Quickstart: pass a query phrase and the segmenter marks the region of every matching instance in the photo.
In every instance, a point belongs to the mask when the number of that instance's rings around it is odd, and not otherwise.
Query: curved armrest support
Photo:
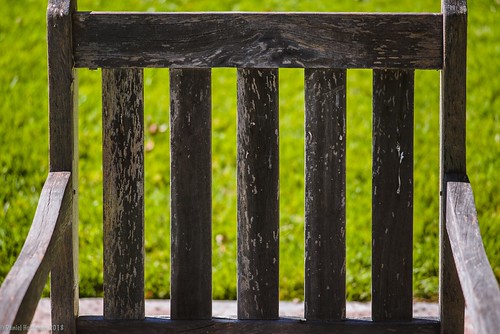
[[[70,224],[68,216],[72,209],[71,182],[71,172],[56,172],[49,174],[42,190],[33,222],[26,240],[20,254],[0,288],[0,325],[10,327],[28,325],[30,324],[40,297],[46,282],[61,241],[61,237]]]
[[[487,258],[483,245],[478,223],[477,214],[471,185],[467,182],[447,182],[447,189],[446,226],[448,233],[452,251],[467,307],[471,314],[472,321],[475,329],[478,333],[500,333],[500,289]]]

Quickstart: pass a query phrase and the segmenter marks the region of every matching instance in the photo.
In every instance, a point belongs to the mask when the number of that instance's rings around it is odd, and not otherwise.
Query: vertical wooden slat
[[[410,70],[373,70],[373,135],[372,224],[372,320],[408,320],[412,318],[412,248],[413,226],[413,117],[414,72]]]
[[[72,15],[77,6],[76,1],[66,0],[49,0],[47,13],[48,69],[49,93],[50,162],[50,172],[71,171],[72,190],[69,196],[72,196],[73,209],[70,215],[71,226],[63,237],[63,246],[57,252],[51,274],[51,301],[52,309],[51,313],[52,323],[63,327],[67,333],[76,333],[76,319],[78,315],[79,294],[78,283],[78,141],[77,81],[76,72],[74,68],[72,41]]]
[[[467,37],[467,7],[466,0],[443,0],[442,5],[444,32],[444,39],[443,44],[444,50],[443,69],[441,73],[441,92],[440,125],[441,129],[440,146],[440,190],[441,196],[440,215],[440,297],[441,333],[464,333],[464,312],[465,304],[446,228],[446,214],[447,188],[446,184],[451,174],[466,176],[466,59]]]
[[[330,69],[305,69],[305,133],[306,137],[305,196],[305,317],[309,320],[341,320],[345,318],[346,306],[346,276],[345,257],[346,253],[345,232],[346,185],[345,178],[346,122],[346,71]]]
[[[144,150],[143,139],[144,135],[143,86],[143,69],[102,69],[103,91],[103,170],[104,266],[104,316],[108,319],[144,319]]]
[[[210,319],[212,315],[212,282],[211,267],[212,263],[211,246],[211,127],[211,71],[203,69],[170,69],[171,99],[171,315],[172,319]]]
[[[238,319],[277,319],[279,314],[279,176],[278,135],[278,71],[274,69],[238,69],[238,133],[237,137],[238,155],[237,180],[238,196]]]

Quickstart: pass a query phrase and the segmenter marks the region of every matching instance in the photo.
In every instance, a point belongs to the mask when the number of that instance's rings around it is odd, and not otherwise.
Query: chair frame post
[[[464,333],[464,312],[465,304],[446,228],[446,183],[454,179],[466,177],[466,57],[467,35],[467,7],[466,0],[443,0],[442,4],[443,20],[443,67],[441,72],[440,147],[440,178],[441,182],[440,189],[441,198],[440,207],[440,289],[439,293],[441,325],[441,333]]]
[[[76,333],[76,319],[78,315],[78,204],[77,196],[78,190],[78,154],[77,139],[78,135],[77,90],[77,80],[73,57],[72,36],[72,15],[76,11],[77,5],[75,0],[49,0],[47,11],[48,65],[49,95],[50,166],[50,172],[69,171],[71,174],[73,210],[69,217],[71,226],[63,237],[64,241],[51,272],[51,288],[52,324],[62,329],[67,333]]]

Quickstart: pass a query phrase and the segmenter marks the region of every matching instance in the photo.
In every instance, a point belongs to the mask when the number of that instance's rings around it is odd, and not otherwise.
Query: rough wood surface
[[[212,185],[211,178],[212,173],[211,164],[211,71],[203,69],[170,69],[171,109],[171,249],[171,317],[175,319],[210,319],[212,315],[212,268],[211,223],[212,210],[211,189]]]
[[[76,333],[76,318],[78,314],[78,300],[79,296],[78,285],[78,149],[77,140],[78,136],[77,87],[76,71],[74,68],[72,34],[72,16],[76,8],[76,1],[66,0],[50,0],[48,4],[47,13],[48,72],[49,96],[49,125],[50,151],[49,168],[51,172],[67,171],[72,173],[72,184],[73,208],[70,219],[71,227],[66,233],[61,251],[55,261],[51,274],[51,283],[52,319],[53,323],[64,327],[66,333]]]
[[[461,285],[467,306],[468,313],[471,318],[477,333],[500,333],[500,291],[498,283],[492,270],[484,249],[478,222],[477,214],[471,185],[467,182],[447,182],[447,210],[446,225],[452,251]]]
[[[278,317],[279,301],[279,207],[278,104],[278,71],[273,69],[238,69],[238,132],[237,136],[238,156],[237,178],[238,202],[238,319],[274,319]]]
[[[4,326],[19,326],[20,330],[12,330],[12,332],[27,332],[22,329],[30,324],[47,280],[49,272],[52,268],[54,261],[64,249],[63,241],[67,230],[71,230],[72,197],[71,172],[49,173],[41,193],[34,219],[24,245],[16,261],[4,281],[0,289],[0,332]]]
[[[331,69],[305,69],[305,131],[306,135],[305,158],[305,318],[309,320],[340,320],[345,318],[346,304],[346,245],[345,238],[346,182],[345,178],[346,124],[346,71]]]
[[[81,12],[76,15],[74,20],[75,62],[78,67],[230,67],[275,68],[279,67],[364,68],[411,68],[436,69],[442,67],[442,16],[438,14],[423,14],[283,13],[119,13]]]
[[[144,149],[143,71],[139,69],[102,69],[103,91],[103,213],[104,259],[104,316],[109,319],[144,319]]]
[[[410,70],[373,70],[373,141],[372,216],[372,318],[377,321],[392,320],[408,320],[412,318],[412,308],[413,196],[413,117],[414,72]]]
[[[415,319],[410,322],[394,322],[388,323],[363,320],[348,320],[337,322],[306,321],[290,318],[282,318],[278,320],[257,320],[249,321],[214,318],[213,320],[197,321],[172,321],[166,318],[147,318],[143,321],[106,321],[102,317],[88,316],[78,318],[78,332],[83,334],[100,333],[144,333],[144,328],[148,328],[148,333],[202,333],[206,334],[215,333],[244,333],[307,334],[330,334],[334,333],[351,334],[387,334],[391,333],[412,334],[439,334],[439,322],[432,319]]]
[[[446,181],[450,173],[466,175],[466,60],[467,38],[467,8],[465,0],[443,0],[442,4],[444,33],[443,68],[441,72],[441,98],[440,122],[441,126],[440,145],[440,192],[441,196],[440,209],[440,299],[442,329],[442,333],[464,333],[464,312],[465,304],[452,253],[446,228]]]

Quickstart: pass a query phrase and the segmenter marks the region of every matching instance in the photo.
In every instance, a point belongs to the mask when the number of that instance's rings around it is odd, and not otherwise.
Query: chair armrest
[[[6,329],[16,326],[26,326],[30,324],[53,263],[54,258],[61,242],[63,233],[70,225],[69,217],[72,207],[71,184],[71,172],[56,172],[49,174],[42,190],[33,222],[20,254],[0,288],[0,324]]]
[[[500,333],[500,289],[487,258],[484,248],[479,228],[477,214],[471,185],[467,182],[447,182],[447,189],[446,226],[454,259],[467,307],[470,312],[472,321],[475,329],[478,333]]]

